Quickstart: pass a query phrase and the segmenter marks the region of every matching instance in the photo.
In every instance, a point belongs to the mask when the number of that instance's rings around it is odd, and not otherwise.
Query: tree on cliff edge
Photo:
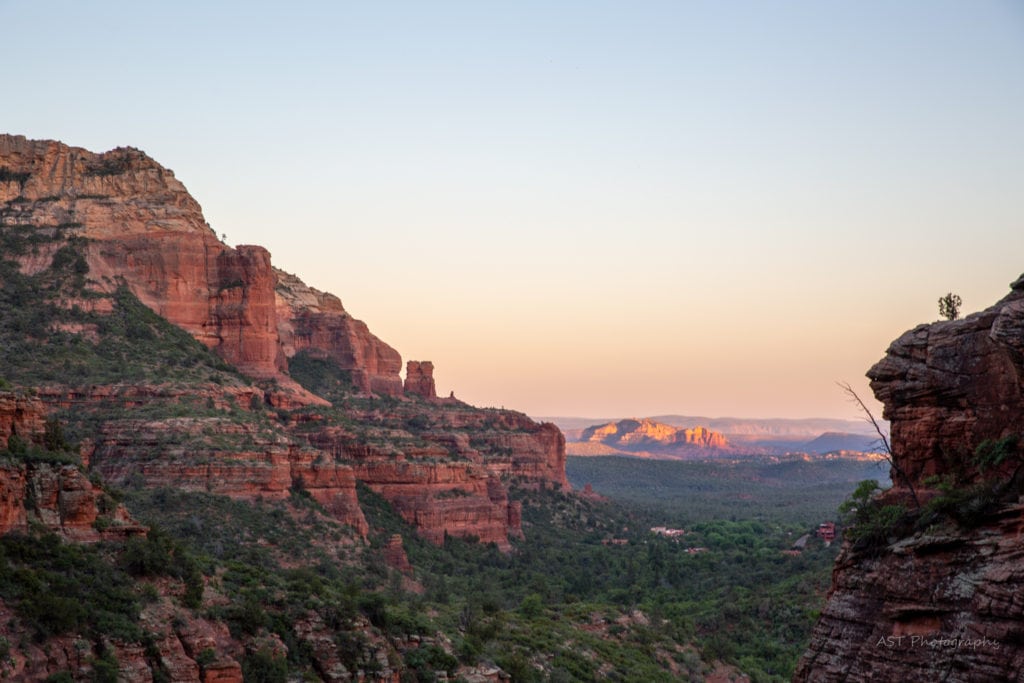
[[[959,318],[959,311],[962,301],[959,295],[950,292],[939,298],[938,302],[940,315],[951,321]]]

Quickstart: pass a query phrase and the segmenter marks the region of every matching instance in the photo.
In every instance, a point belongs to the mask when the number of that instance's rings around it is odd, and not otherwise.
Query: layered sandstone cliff
[[[0,535],[12,532],[28,532],[31,526],[39,525],[76,541],[96,541],[102,538],[118,538],[146,533],[145,529],[131,518],[125,508],[111,499],[76,465],[65,462],[71,456],[61,453],[46,453],[42,451],[46,417],[43,401],[36,397],[29,397],[11,392],[0,392],[0,453],[6,449],[14,436],[22,440],[21,453],[9,453],[0,459]],[[26,449],[40,450],[39,454],[24,453]]]
[[[1024,678],[1024,525],[1020,480],[1022,459],[1020,437],[1024,430],[1024,280],[1012,284],[1011,293],[993,307],[960,320],[917,326],[892,343],[885,358],[868,371],[873,389],[891,423],[894,467],[894,487],[879,503],[906,504],[905,522],[887,530],[880,541],[873,544],[845,542],[834,571],[827,603],[796,673],[795,681],[935,680],[954,681],[1006,681]],[[979,459],[984,444],[1002,441],[999,458]],[[925,507],[917,510],[909,493],[911,485]]]
[[[1021,433],[1024,420],[1024,276],[1011,285],[1011,293],[990,308],[958,320],[919,326],[905,333],[890,345],[886,357],[868,371],[872,389],[884,406],[883,416],[890,421],[892,454],[913,482],[918,483],[927,476],[952,471],[954,465],[962,464],[982,441]]]
[[[9,438],[13,435],[28,441],[38,441],[44,433],[45,411],[43,404],[38,398],[27,396],[13,392],[0,391],[0,450],[7,449]]]
[[[155,312],[182,328],[245,373],[257,379],[273,379],[308,402],[320,402],[291,381],[287,374],[287,358],[307,346],[339,360],[364,390],[395,394],[401,393],[399,354],[371,335],[365,325],[347,315],[336,298],[310,289],[291,275],[279,282],[281,272],[271,267],[270,254],[263,247],[243,245],[233,249],[216,238],[196,202],[172,173],[135,148],[119,148],[100,155],[53,141],[32,141],[19,136],[0,135],[0,200],[2,225],[57,229],[84,239],[90,279],[100,288],[111,289],[122,283]],[[48,263],[53,254],[35,254],[21,264],[29,272]]]
[[[401,358],[398,352],[370,333],[366,324],[351,317],[345,310],[337,297],[308,286],[295,276],[276,268],[276,305],[279,336],[283,353],[288,359],[305,350],[314,358],[331,359],[340,369],[349,373],[352,384],[364,391],[391,396],[401,395],[403,386],[399,374],[401,367]]]
[[[431,542],[442,543],[445,535],[471,537],[509,549],[509,538],[521,536],[521,504],[509,500],[505,482],[514,480],[525,486],[570,488],[565,473],[565,443],[560,431],[551,424],[537,424],[524,415],[509,411],[477,410],[463,404],[433,403],[427,412],[420,403],[410,402],[347,408],[346,417],[354,422],[344,427],[328,413],[299,415],[291,431],[303,434],[313,447],[351,465],[357,478],[389,501],[398,513]]]

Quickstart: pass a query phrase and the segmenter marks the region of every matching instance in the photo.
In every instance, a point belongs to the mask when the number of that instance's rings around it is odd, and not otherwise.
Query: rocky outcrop
[[[533,485],[554,486],[568,491],[570,486],[565,474],[566,447],[564,437],[559,429],[550,423],[531,423],[519,431],[503,431],[485,432],[474,435],[478,450],[486,454],[483,459],[491,474],[518,479]]]
[[[1024,398],[1021,391],[1024,343],[1024,277],[1013,284],[1011,294],[991,308],[958,320],[918,326],[892,343],[885,358],[868,371],[872,387],[891,423],[894,486],[878,504],[906,502],[910,521],[893,527],[877,542],[854,544],[847,539],[835,566],[827,602],[796,673],[795,681],[935,680],[967,682],[1021,680],[1024,675],[1024,544],[1024,506],[1019,503],[1018,477],[1008,476],[1022,465],[1019,438],[1024,422]],[[940,494],[929,487],[939,478],[954,490],[947,506],[916,511],[910,503],[909,489],[912,485],[923,502]],[[1008,437],[1008,454],[982,471],[974,455],[979,444]],[[1004,497],[985,498],[994,491],[1004,491]]]
[[[243,644],[233,639],[225,623],[207,620],[175,607],[165,598],[149,604],[142,610],[140,621],[148,635],[149,645],[111,641],[105,642],[117,664],[117,680],[127,683],[150,683],[155,680],[165,680],[177,683],[193,683],[197,681],[225,683],[243,683],[242,671],[239,662],[245,652]],[[26,626],[20,623],[17,612],[0,601],[0,637],[5,637],[10,645],[8,653],[0,661],[0,679],[14,683],[31,683],[70,673],[74,681],[94,680],[94,662],[98,655],[97,647],[78,634],[50,637],[41,643],[25,636]]]
[[[341,370],[349,373],[352,384],[363,391],[392,396],[402,394],[402,382],[400,376],[401,358],[398,352],[370,333],[366,324],[353,318],[345,311],[339,298],[308,286],[295,276],[275,268],[277,283],[275,292],[279,335],[284,355],[289,359],[306,350],[312,357],[333,360]]]
[[[434,365],[429,361],[407,361],[406,376],[404,387],[405,393],[428,399],[437,398],[435,383],[433,376]]]
[[[919,326],[905,333],[890,345],[886,357],[868,371],[872,389],[884,406],[883,417],[890,421],[892,453],[912,482],[919,483],[927,476],[947,472],[963,464],[981,442],[1024,432],[1024,313],[1024,280],[1023,276],[1011,285],[1012,293],[992,307],[963,319]]]
[[[39,525],[73,540],[88,542],[144,534],[147,530],[130,517],[124,507],[116,503],[95,486],[78,466],[62,461],[71,457],[68,453],[45,453],[26,459],[14,452],[7,459],[0,459],[0,535],[12,532],[27,532],[31,525]],[[44,404],[38,397],[9,392],[0,392],[0,449],[6,449],[12,436],[22,438],[25,446],[38,447],[43,444],[46,416]]]
[[[954,527],[921,534],[897,543],[881,555],[856,553],[846,546],[836,563],[828,601],[813,632],[808,650],[800,661],[794,680],[825,682],[883,680],[972,682],[1021,680],[1024,675],[1024,609],[1019,598],[1024,590],[1023,506],[1016,505],[1006,509],[981,528],[966,533]]]
[[[119,148],[100,155],[53,141],[32,141],[19,136],[0,135],[0,225],[51,229],[88,239],[84,247],[92,284],[108,291],[123,283],[148,307],[188,332],[251,377],[274,380],[309,404],[323,402],[296,385],[287,374],[287,357],[306,347],[335,359],[353,374],[353,381],[365,390],[394,395],[401,394],[401,359],[395,351],[369,333],[365,325],[347,315],[336,297],[312,290],[290,275],[280,284],[268,251],[255,245],[232,248],[220,241],[203,217],[200,207],[174,175],[137,149]],[[24,272],[32,272],[48,265],[53,253],[35,253],[20,258]]]
[[[515,481],[524,486],[570,489],[565,473],[565,441],[555,425],[535,423],[523,414],[507,411],[475,409],[446,399],[428,404],[429,408],[418,402],[378,402],[360,409],[350,408],[345,417],[359,427],[343,427],[322,415],[306,414],[291,428],[304,436],[314,448],[352,466],[356,478],[387,499],[401,516],[416,527],[423,536],[434,543],[442,543],[445,535],[477,538],[484,543],[494,542],[503,549],[510,549],[509,539],[521,536],[521,505],[508,499],[505,482]]]
[[[700,426],[694,428],[681,430],[681,432],[676,434],[675,443],[696,446],[702,448],[710,448],[723,449],[729,447],[729,443],[723,435]]]
[[[482,543],[494,543],[503,550],[510,550],[509,535],[521,533],[521,529],[510,529],[509,524],[511,518],[509,502],[501,482],[473,463],[424,463],[375,460],[354,464],[355,476],[385,498],[401,516],[416,527],[420,535],[435,544],[442,544],[446,535],[461,537],[475,537]]]
[[[399,534],[392,534],[382,549],[382,555],[386,564],[391,567],[406,575],[411,575],[413,569],[409,561],[405,551],[402,536]]]
[[[0,535],[12,532],[28,532],[32,525],[39,525],[75,541],[88,542],[145,534],[147,529],[131,518],[125,508],[108,497],[75,465],[37,462],[0,462]]]
[[[16,393],[0,391],[0,451],[8,448],[8,441],[11,436],[15,435],[28,442],[37,442],[42,438],[45,428],[45,409],[42,402],[37,398]]]
[[[140,483],[153,487],[167,486],[187,490],[208,492],[243,499],[284,500],[295,491],[305,492],[337,520],[365,536],[368,526],[358,502],[353,467],[336,461],[323,452],[297,445],[282,434],[263,429],[256,423],[237,422],[228,418],[210,417],[183,417],[152,420],[128,418],[108,421],[103,424],[88,455],[93,469],[115,484]]]
[[[625,450],[659,450],[681,454],[699,449],[729,449],[730,445],[724,435],[703,427],[679,428],[645,418],[640,420],[630,419],[599,425],[595,425],[584,429],[579,438],[580,442],[599,443]]]

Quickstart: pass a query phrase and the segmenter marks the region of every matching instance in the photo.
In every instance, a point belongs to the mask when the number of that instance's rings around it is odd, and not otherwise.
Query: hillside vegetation
[[[296,356],[294,378],[334,402],[333,407],[270,407],[249,380],[182,331],[143,306],[127,287],[91,283],[81,241],[63,229],[19,227],[0,230],[0,377],[6,386],[51,397],[61,442],[12,440],[0,457],[4,463],[53,462],[79,468],[101,489],[107,512],[122,502],[135,519],[149,526],[149,534],[78,546],[37,523],[0,539],[0,672],[10,677],[32,662],[46,668],[50,680],[129,680],[143,669],[154,681],[171,681],[182,672],[238,671],[251,681],[399,676],[409,682],[479,675],[479,670],[498,666],[516,681],[701,680],[722,661],[763,682],[789,679],[822,599],[835,550],[813,543],[798,557],[782,553],[833,509],[851,474],[795,462],[717,470],[711,465],[593,459],[570,465],[570,475],[614,499],[603,502],[511,475],[503,482],[512,501],[522,503],[522,539],[512,538],[509,553],[468,536],[432,544],[383,497],[360,483],[357,498],[370,529],[365,538],[316,500],[298,478],[283,498],[228,498],[178,474],[177,486],[160,485],[149,473],[170,462],[185,473],[243,466],[234,454],[306,453],[312,429],[343,429],[344,445],[389,461],[458,462],[474,449],[480,458],[513,458],[508,445],[528,424],[511,413],[422,400],[374,397],[356,390],[345,373],[321,358]],[[686,526],[680,539],[653,535],[651,526]],[[12,258],[31,255],[43,264],[27,275]],[[397,535],[412,570],[395,561]],[[116,487],[102,480],[97,465],[118,475]],[[54,670],[48,652],[67,653]],[[97,530],[112,523],[106,513],[96,519]]]

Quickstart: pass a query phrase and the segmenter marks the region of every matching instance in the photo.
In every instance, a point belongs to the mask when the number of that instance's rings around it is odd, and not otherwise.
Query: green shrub
[[[8,535],[0,539],[0,551],[5,559],[0,564],[0,596],[14,608],[39,639],[70,632],[90,632],[117,638],[129,642],[138,642],[142,634],[138,625],[139,603],[132,581],[105,558],[100,548],[64,543],[56,535],[47,533],[38,536]]]
[[[62,451],[69,450],[70,446],[65,437],[62,424],[58,419],[51,417],[46,420],[44,431],[44,445],[47,450],[52,451]]]
[[[216,661],[217,657],[215,650],[212,648],[204,648],[197,656],[195,661],[199,666],[204,668]]]
[[[458,665],[458,660],[436,645],[426,645],[406,652],[403,657],[405,665],[412,676],[411,680],[421,683],[426,683],[437,681],[436,671],[445,671],[449,676],[453,675]]]
[[[1002,439],[996,440],[984,440],[975,450],[972,459],[980,474],[984,475],[988,471],[999,467],[1006,462],[1012,462],[1018,465],[1021,458],[1019,448],[1020,437],[1016,435],[1011,435]]]
[[[986,516],[998,508],[1003,497],[1002,485],[998,482],[984,481],[969,485],[965,484],[958,485],[949,481],[943,481],[936,484],[940,492],[925,505],[925,519],[931,521],[941,517],[951,518],[964,528],[974,528],[983,522]]]
[[[105,647],[100,657],[92,660],[92,673],[91,680],[95,683],[117,683],[119,679],[119,663],[112,649]]]
[[[254,653],[247,655],[242,662],[243,679],[247,683],[286,683],[288,674],[287,662],[284,658],[276,657],[268,648],[262,648]]]

